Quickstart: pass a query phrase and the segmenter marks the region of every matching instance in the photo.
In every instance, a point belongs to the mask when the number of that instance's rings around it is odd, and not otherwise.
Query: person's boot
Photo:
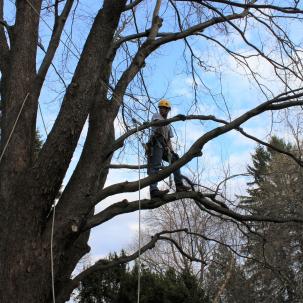
[[[170,191],[168,190],[163,190],[155,189],[156,190],[152,190],[150,193],[151,198],[157,198],[162,197],[168,193]]]
[[[186,192],[191,190],[191,187],[187,186],[183,184],[176,184],[176,192],[184,192],[184,191]]]

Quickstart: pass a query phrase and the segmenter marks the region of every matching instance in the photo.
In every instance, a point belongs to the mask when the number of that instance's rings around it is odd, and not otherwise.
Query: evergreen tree
[[[224,245],[219,245],[214,252],[212,262],[209,264],[206,279],[208,294],[212,302],[241,303],[250,303],[255,302],[253,290],[241,264],[238,264],[236,259],[232,252]]]
[[[255,298],[256,302],[303,302],[301,281],[303,276],[301,261],[302,261],[303,243],[300,227],[294,224],[287,224],[279,225],[272,223],[256,222],[251,225],[252,231],[257,232],[250,234],[250,240],[245,249],[253,258],[261,261],[261,264],[250,260],[245,263],[245,269],[251,283],[254,287]],[[245,199],[243,205],[251,214],[260,215],[271,217],[297,217],[303,214],[302,168],[286,155],[281,154],[270,148],[265,149],[259,146],[253,156],[253,165],[247,169],[253,178],[253,182],[249,183],[250,188],[248,192],[250,196]],[[273,137],[270,142],[271,145],[296,154],[295,148],[277,137]],[[263,236],[258,236],[256,233]]]
[[[160,302],[167,303],[209,303],[203,289],[195,276],[188,271],[178,273],[172,268],[162,273],[153,272],[142,264],[141,271],[140,303],[156,303]],[[79,289],[79,293],[76,299],[78,303],[132,303],[136,301],[137,297],[138,273],[138,265],[136,264],[131,270],[125,266],[120,265],[109,270],[94,273],[82,282]],[[114,257],[110,256],[111,261],[118,256],[114,255]]]
[[[42,141],[41,136],[39,130],[36,130],[35,136],[34,149],[34,157],[37,158],[40,151],[43,145],[43,139]]]
[[[85,279],[81,283],[79,289],[79,293],[77,297],[77,302],[82,303],[103,303],[118,302],[117,299],[120,294],[120,285],[121,281],[126,279],[127,272],[125,264],[119,264],[111,269],[103,271],[98,271],[90,275]],[[103,261],[106,262],[111,261],[117,259],[117,254],[109,255],[108,261]],[[122,256],[125,253],[122,251]]]

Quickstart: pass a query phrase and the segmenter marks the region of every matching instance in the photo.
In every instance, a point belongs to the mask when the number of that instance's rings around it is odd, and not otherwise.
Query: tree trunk
[[[17,1],[16,22],[12,29],[12,34],[7,57],[9,61],[2,70],[1,87],[2,116],[1,121],[1,153],[7,143],[12,129],[22,106],[24,106],[6,150],[0,164],[0,237],[1,241],[0,252],[0,303],[33,303],[52,302],[51,255],[52,212],[49,216],[52,204],[60,189],[62,182],[88,115],[90,120],[87,141],[79,163],[60,199],[54,227],[54,269],[56,294],[60,293],[70,278],[71,274],[81,257],[90,250],[87,244],[89,232],[74,232],[71,227],[76,223],[78,227],[93,213],[92,206],[87,202],[90,195],[104,186],[108,171],[108,165],[111,158],[110,148],[114,139],[114,112],[107,98],[107,88],[102,85],[103,81],[108,83],[113,57],[108,57],[108,51],[112,45],[114,37],[126,0],[114,1],[105,0],[102,9],[98,12],[82,53],[71,83],[67,89],[58,118],[42,149],[36,162],[34,162],[34,144],[38,101],[42,83],[36,71],[36,58],[38,39],[39,17],[35,11],[40,11],[42,1],[30,0],[35,10],[25,1]],[[55,301],[62,302],[69,299],[69,293]],[[1,8],[4,3],[0,0]],[[2,12],[0,9],[0,21]]]

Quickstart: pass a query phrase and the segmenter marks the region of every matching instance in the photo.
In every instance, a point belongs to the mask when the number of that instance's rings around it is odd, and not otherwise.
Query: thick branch
[[[97,271],[104,271],[114,267],[120,264],[124,264],[136,259],[139,255],[139,253],[142,254],[148,250],[154,248],[157,241],[160,240],[168,240],[165,238],[161,239],[161,236],[166,233],[179,232],[180,230],[176,231],[163,231],[154,235],[149,242],[142,247],[141,247],[139,252],[139,250],[132,254],[127,256],[123,256],[111,261],[102,259],[97,262],[92,266],[83,271],[68,283],[66,284],[65,288],[61,291],[56,299],[59,302],[66,300],[74,289],[78,286],[80,282],[84,280],[89,275]]]
[[[202,205],[206,208],[210,210],[216,211],[216,212],[231,218],[237,221],[242,222],[254,222],[252,221],[261,222],[283,223],[293,222],[298,223],[303,223],[303,219],[294,217],[284,218],[286,217],[282,218],[263,216],[247,215],[243,215],[224,207],[222,207],[217,204],[210,201],[209,199],[202,196],[198,196],[198,198],[195,198],[195,201]]]
[[[139,205],[139,201],[128,202],[126,199],[122,201],[114,204],[108,207],[88,220],[86,225],[83,230],[86,230],[92,228],[105,222],[109,220],[118,215],[133,212],[138,210]],[[182,192],[176,193],[166,195],[162,198],[146,199],[141,200],[141,209],[152,209],[157,208],[167,203],[175,201],[181,199],[186,199],[184,198],[193,199],[199,195],[199,193],[193,192]]]
[[[47,51],[40,67],[37,75],[40,86],[41,86],[45,78],[47,72],[51,64],[59,44],[62,32],[69,14],[73,4],[74,0],[67,0],[65,4],[64,8],[60,16],[55,16],[55,21],[53,29],[52,34]]]
[[[182,192],[165,195],[164,197],[151,199],[150,200],[146,199],[141,200],[141,209],[145,210],[157,208],[165,204],[179,200],[184,199],[193,199],[199,204],[203,205],[207,209],[212,210],[222,215],[224,215],[240,222],[260,221],[278,223],[285,223],[290,222],[303,223],[303,219],[299,218],[289,217],[291,218],[281,218],[260,216],[244,215],[238,213],[229,209],[224,205],[219,204],[211,201],[213,194],[203,194],[199,192],[190,191],[192,192]],[[88,229],[92,228],[105,222],[119,215],[137,211],[139,207],[139,201],[128,202],[127,200],[123,200],[123,201],[115,203],[89,219],[83,229],[84,231]]]
[[[47,139],[39,156],[36,167],[36,173],[39,176],[41,192],[48,187],[49,203],[52,203],[60,187],[69,164],[88,114],[97,98],[102,102],[107,100],[100,100],[99,94],[101,73],[108,70],[108,61],[106,56],[113,40],[114,33],[118,25],[121,13],[121,9],[124,5],[124,1],[115,1],[105,0],[102,8],[98,13],[88,37],[75,72],[72,81],[67,90],[58,116],[52,130]]]
[[[140,165],[137,165],[121,164],[120,164],[110,164],[108,167],[108,168],[113,169],[145,169],[149,166],[146,164],[138,166]]]
[[[134,34],[129,35],[124,37],[122,37],[117,41],[115,43],[113,47],[113,49],[118,49],[119,46],[124,43],[128,41],[129,41],[141,38],[146,37],[149,35],[149,30],[146,30],[146,31]]]
[[[158,46],[155,45],[154,42],[159,30],[162,25],[162,19],[158,15],[161,3],[161,0],[157,0],[157,2],[153,14],[153,18],[151,27],[148,31],[148,36],[146,40],[138,50],[131,63],[127,69],[123,73],[119,80],[113,93],[112,102],[113,100],[113,107],[116,113],[117,113],[120,107],[127,87],[132,80],[145,64],[145,60]]]

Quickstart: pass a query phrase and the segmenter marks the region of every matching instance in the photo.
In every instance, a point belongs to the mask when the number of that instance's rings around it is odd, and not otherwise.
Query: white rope
[[[139,194],[138,202],[139,200],[138,209],[139,210],[138,217],[138,254],[139,252],[138,259],[138,275],[137,294],[137,303],[141,302],[140,301],[141,278],[141,173],[140,154],[140,146],[139,137],[138,139],[137,149],[138,165],[138,176],[139,174],[138,183],[138,196]],[[136,123],[137,133],[138,135],[138,123]]]
[[[55,296],[55,283],[54,264],[53,243],[54,234],[55,218],[55,213],[56,203],[55,200],[52,206],[53,212],[52,216],[51,235],[50,246],[51,264],[51,277],[52,291],[52,295],[53,303],[56,303]],[[41,108],[40,103],[39,104],[38,102],[39,112],[41,116],[42,122],[44,129],[44,130],[46,134],[46,138],[48,135],[48,133],[46,125]]]
[[[26,101],[28,98],[30,94],[28,92],[24,99],[22,103],[21,107],[18,114],[11,131],[7,141],[4,147],[0,157],[0,164],[2,160],[7,148],[12,136],[16,126],[21,114]]]
[[[51,235],[50,245],[51,269],[51,277],[52,291],[52,295],[53,303],[56,303],[55,296],[55,283],[54,264],[53,243],[54,233],[55,219],[55,215],[56,203],[55,200],[52,206],[53,212],[52,216]],[[48,134],[45,122],[40,105],[38,102],[39,110],[43,124],[46,135],[47,138]]]
[[[54,268],[54,264],[53,247],[53,237],[54,233],[55,215],[55,208],[56,206],[54,201],[53,208],[52,224],[51,231],[51,270],[52,288],[52,293],[53,303],[55,303],[56,302],[55,297],[55,281]]]
[[[52,291],[52,295],[53,303],[56,303],[55,296],[55,281],[54,266],[54,262],[53,243],[54,235],[55,217],[56,202],[55,200],[52,206],[53,212],[52,216],[51,235],[50,245],[51,269],[51,277]],[[41,108],[40,103],[38,103],[39,111],[39,112],[41,116],[42,122],[44,128],[45,134],[46,132],[46,138],[48,135],[48,133],[46,125]]]
[[[44,128],[45,134],[46,132],[46,138],[48,135],[48,133],[46,125],[42,112],[41,107],[39,101],[38,103],[39,111],[41,116],[42,122]]]

